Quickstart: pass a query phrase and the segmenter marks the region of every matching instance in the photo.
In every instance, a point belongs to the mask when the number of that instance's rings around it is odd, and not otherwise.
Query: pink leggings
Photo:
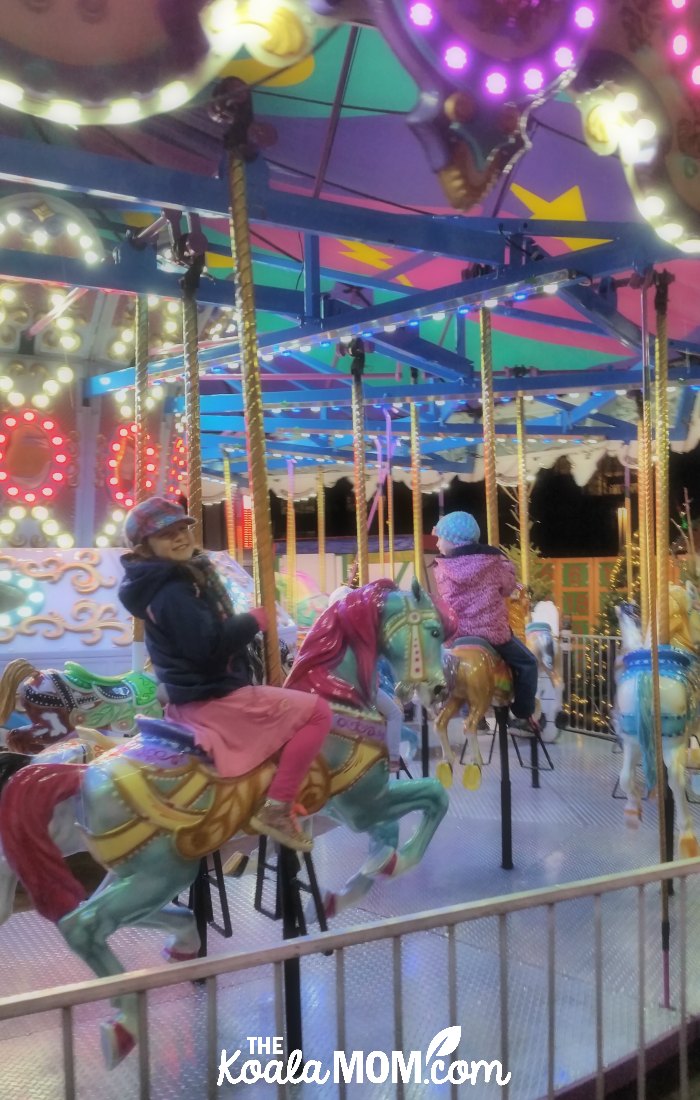
[[[277,771],[268,791],[268,797],[281,802],[293,802],[305,776],[320,750],[332,724],[332,713],[329,703],[319,696],[314,710],[307,724],[298,729],[282,749]]]

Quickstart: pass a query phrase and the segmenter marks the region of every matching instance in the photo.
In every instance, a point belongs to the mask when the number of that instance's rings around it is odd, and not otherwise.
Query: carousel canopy
[[[180,280],[193,253],[206,254],[199,291],[202,457],[208,497],[218,492],[225,457],[238,480],[246,474],[241,366],[228,227],[229,192],[222,171],[225,133],[210,111],[214,81],[234,75],[253,87],[248,193],[269,471],[277,487],[294,459],[296,492],[305,492],[317,467],[341,468],[352,463],[351,368],[363,363],[367,445],[380,461],[390,446],[396,474],[409,467],[410,401],[420,405],[421,454],[426,488],[437,487],[447,474],[481,477],[480,309],[492,312],[498,474],[515,482],[515,396],[524,393],[530,474],[567,453],[582,484],[606,452],[634,464],[643,354],[640,286],[652,268],[672,275],[668,315],[672,447],[684,451],[697,445],[700,347],[696,306],[700,264],[700,143],[696,124],[700,95],[700,27],[697,10],[680,0],[653,0],[627,19],[612,2],[527,4],[266,0],[161,4],[153,0],[37,5],[22,0],[0,14],[0,392],[6,411],[51,409],[60,389],[74,386],[82,411],[109,402],[115,425],[133,419],[134,295],[149,295],[153,435],[181,424],[183,363]]]

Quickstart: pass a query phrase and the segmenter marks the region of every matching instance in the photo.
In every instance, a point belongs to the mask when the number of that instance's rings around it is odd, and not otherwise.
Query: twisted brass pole
[[[642,633],[645,637],[648,628],[650,615],[649,572],[648,518],[650,487],[647,480],[648,474],[646,454],[647,448],[645,420],[643,414],[637,425],[638,455],[638,509],[640,605]]]
[[[188,477],[188,505],[189,513],[195,521],[194,534],[198,545],[202,544],[203,531],[202,526],[202,482],[201,459],[200,402],[198,344],[198,326],[196,296],[194,290],[185,284],[183,288],[182,311],[184,356],[185,362],[185,416],[187,437]]]
[[[282,677],[275,596],[274,551],[266,462],[262,393],[258,355],[253,273],[251,257],[244,162],[235,148],[231,148],[229,158],[230,230],[233,262],[236,281],[236,306],[240,344],[241,367],[246,428],[246,440],[250,486],[253,500],[254,540],[257,556],[261,597],[268,621],[265,642],[267,683],[280,686]]]
[[[526,460],[526,433],[523,394],[519,393],[516,399],[516,417],[518,460],[518,480],[519,522],[521,562],[521,582],[528,591],[531,583],[530,568],[530,540],[529,497]]]
[[[326,528],[325,505],[325,490],[323,469],[320,465],[317,474],[317,522],[319,569],[319,583],[320,591],[325,593],[327,589],[326,556]]]
[[[378,524],[379,546],[379,567],[382,578],[385,572],[385,539],[384,534],[385,516],[384,486],[380,471],[380,479],[378,503]]]
[[[385,409],[387,465],[386,487],[387,501],[387,534],[389,569],[389,579],[393,581],[395,577],[395,553],[394,530],[394,504],[393,481],[391,468],[392,452],[392,425],[390,413]]]
[[[365,433],[362,376],[362,366],[354,359],[352,371],[352,408],[354,471],[357,543],[357,566],[360,586],[366,585],[369,580],[369,561],[367,519],[365,451]]]
[[[410,408],[410,436],[413,530],[414,554],[414,575],[421,585],[425,584],[424,570],[423,547],[422,494],[421,490],[420,449],[420,420],[418,406],[415,401],[411,401]],[[418,380],[418,371],[412,367],[412,381],[415,386]]]
[[[495,454],[495,411],[492,362],[491,315],[489,309],[483,308],[480,311],[480,334],[483,436],[483,454],[487,520],[487,539],[489,544],[496,546],[500,544],[498,501]]]
[[[288,492],[286,522],[286,547],[287,569],[287,611],[292,619],[296,619],[296,520],[294,496],[294,461],[290,459],[287,463],[288,475]]]
[[[134,494],[136,503],[143,501],[149,495],[146,488],[147,440],[147,410],[146,401],[148,393],[149,334],[148,298],[144,295],[137,295],[135,305],[134,328],[135,372],[135,393],[134,408],[136,428],[135,450],[135,481]],[[134,617],[132,639],[132,663],[134,670],[143,669],[145,662],[144,637],[144,621]]]
[[[669,571],[670,544],[669,533],[669,437],[668,386],[668,347],[667,330],[668,276],[664,273],[657,277],[655,305],[656,309],[656,347],[655,394],[656,448],[656,543],[657,597],[659,644],[670,644]]]

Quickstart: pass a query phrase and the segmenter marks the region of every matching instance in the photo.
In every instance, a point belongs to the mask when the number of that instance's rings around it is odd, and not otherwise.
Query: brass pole
[[[378,525],[379,547],[379,566],[382,578],[385,573],[385,540],[384,535],[385,515],[384,484],[381,471],[380,476],[378,504]]]
[[[499,546],[500,540],[495,454],[495,413],[492,366],[491,315],[489,309],[484,308],[480,309],[480,336],[483,432],[483,453],[487,519],[487,540],[490,545]]]
[[[187,439],[188,503],[189,513],[195,521],[194,534],[197,544],[201,546],[203,537],[202,524],[202,486],[201,463],[200,402],[198,344],[198,324],[196,298],[196,292],[192,284],[186,278],[182,281],[183,289],[182,309],[185,370],[185,415]]]
[[[320,591],[325,593],[327,589],[326,556],[326,527],[325,504],[325,490],[323,468],[319,467],[317,474],[317,521],[319,568],[319,583]]]
[[[631,493],[631,473],[629,464],[626,464],[624,474],[625,510],[625,545],[627,580],[627,599],[632,601],[634,590],[634,577],[632,544],[633,538]]]
[[[413,532],[414,554],[414,575],[421,585],[425,584],[424,570],[423,543],[422,496],[421,487],[420,422],[418,406],[415,401],[411,401],[410,408],[410,431],[411,465]],[[417,384],[418,378],[418,370],[412,367],[411,372],[413,384]]]
[[[227,125],[225,143],[229,153],[228,165],[230,233],[236,288],[236,307],[239,336],[243,396],[244,401],[249,482],[253,500],[254,534],[257,550],[261,598],[268,620],[265,642],[267,683],[280,686],[282,677],[275,597],[274,553],[266,462],[262,391],[258,355],[253,273],[251,257],[244,160],[251,155],[252,106],[250,89],[240,80],[228,77],[215,88],[211,116]]]
[[[531,581],[530,572],[530,532],[529,509],[529,494],[527,478],[526,455],[526,433],[523,396],[520,392],[516,399],[516,418],[518,457],[518,485],[519,521],[521,564],[521,582],[529,594]]]
[[[367,522],[364,411],[362,377],[364,366],[364,358],[353,358],[352,375],[352,412],[353,434],[354,473],[357,544],[357,565],[360,588],[369,582],[369,560]]]
[[[288,477],[288,492],[286,522],[286,548],[287,570],[287,611],[292,619],[296,620],[296,521],[294,497],[294,461],[290,459],[287,463]]]
[[[647,480],[646,449],[646,424],[643,414],[638,423],[637,433],[638,443],[638,486],[639,542],[640,598],[641,623],[643,636],[645,636],[648,628],[650,615],[649,572],[649,548],[647,538],[649,524],[647,514],[650,504],[649,498],[650,490]]]
[[[224,490],[225,494],[224,499],[227,541],[227,549],[230,556],[236,561],[236,541],[235,524],[234,503],[231,479],[230,461],[227,452],[223,451],[222,459],[224,482]]]
[[[389,570],[389,579],[393,581],[395,577],[395,554],[394,531],[394,506],[393,481],[391,469],[392,451],[392,425],[390,413],[385,409],[387,465],[386,485],[387,503],[387,535]]]
[[[149,495],[146,488],[147,440],[147,412],[146,401],[148,393],[149,333],[148,299],[146,295],[137,295],[135,303],[134,328],[135,371],[135,396],[134,405],[136,429],[135,449],[135,479],[134,494],[136,503],[143,501]],[[144,633],[144,621],[139,618],[133,618],[132,663],[134,670],[142,670],[145,664]]]
[[[668,351],[667,328],[668,288],[670,278],[665,271],[657,277],[655,301],[656,318],[655,393],[656,447],[656,550],[658,623],[659,645],[670,644],[669,575],[670,541],[669,534],[669,441],[668,384]]]

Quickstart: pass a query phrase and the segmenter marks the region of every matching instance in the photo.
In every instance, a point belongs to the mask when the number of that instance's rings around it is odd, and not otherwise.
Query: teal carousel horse
[[[690,738],[697,724],[700,695],[700,665],[695,647],[700,643],[700,616],[696,610],[697,593],[693,585],[685,586],[670,586],[669,597],[671,614],[670,645],[659,645],[659,672],[663,758],[680,825],[679,851],[682,858],[698,857],[700,851],[692,817],[685,797],[687,752]],[[643,788],[637,777],[637,765],[642,762],[646,790],[653,791],[656,785],[658,764],[654,739],[651,658],[649,648],[645,649],[636,606],[622,603],[617,609],[622,635],[622,654],[616,674],[616,696],[614,712],[614,726],[623,748],[620,788],[626,796],[625,821],[629,827],[636,828],[641,820]]]
[[[170,902],[195,879],[200,859],[243,829],[265,794],[276,768],[272,758],[239,779],[223,779],[195,746],[189,729],[168,722],[139,718],[140,733],[85,764],[50,761],[60,747],[42,753],[36,763],[15,754],[0,754],[0,780],[6,779],[0,800],[0,839],[8,872],[20,879],[40,913],[56,924],[69,945],[100,977],[122,973],[122,966],[106,939],[124,925],[141,924],[168,932],[167,956],[175,960],[196,955],[199,944],[193,915]],[[378,580],[323,613],[307,636],[287,682],[291,687],[320,693],[332,703],[335,720],[321,755],[315,761],[297,798],[309,815],[324,809],[339,821],[370,838],[370,857],[348,885],[345,900],[354,900],[380,874],[392,877],[419,863],[447,810],[448,796],[434,779],[390,783],[383,723],[375,708],[377,655],[386,655],[397,679],[397,691],[407,696],[420,681],[435,695],[443,689],[441,651],[445,631],[433,603],[415,582],[410,593],[399,592],[391,582]],[[106,880],[88,901],[61,856],[60,844],[75,844],[76,818],[90,851],[109,870]],[[138,1030],[135,998],[116,999],[117,1016],[101,1026],[106,1064],[114,1067],[135,1045]],[[415,811],[422,815],[412,836],[400,843],[399,821]],[[344,899],[327,898],[329,913]],[[59,808],[70,799],[69,814]]]

